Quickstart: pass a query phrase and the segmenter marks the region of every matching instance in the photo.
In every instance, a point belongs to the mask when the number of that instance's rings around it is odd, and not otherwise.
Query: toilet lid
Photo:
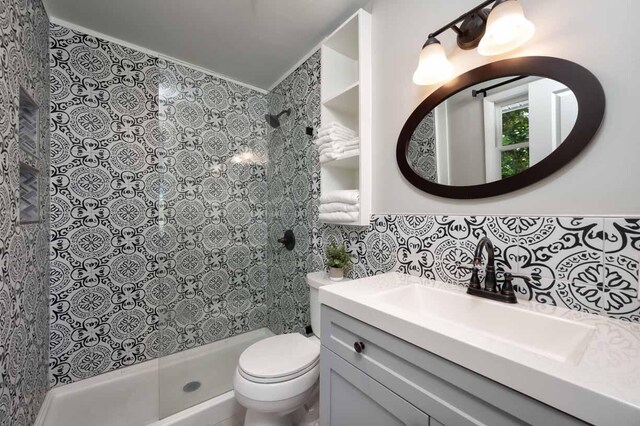
[[[270,337],[253,344],[241,354],[238,365],[241,375],[250,380],[268,383],[290,380],[305,373],[318,364],[320,349],[318,342],[309,339],[298,333],[293,333]]]

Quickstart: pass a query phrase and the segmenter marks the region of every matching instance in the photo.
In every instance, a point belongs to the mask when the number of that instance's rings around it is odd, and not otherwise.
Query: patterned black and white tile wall
[[[266,96],[255,91],[183,66],[160,60],[158,64],[162,78],[160,86],[160,131],[164,139],[163,145],[147,158],[160,174],[161,182],[149,182],[147,198],[160,198],[158,227],[149,232],[146,244],[156,258],[166,257],[166,276],[162,266],[152,267],[147,294],[157,297],[171,320],[157,337],[162,336],[164,353],[172,353],[264,327],[267,319],[266,288],[267,269],[266,256],[267,227],[266,200],[267,125],[264,118],[267,110]]]
[[[313,218],[317,216],[316,200],[319,196],[319,159],[313,144],[313,138],[305,133],[308,126],[317,129],[320,123],[320,53],[316,52],[267,95],[269,111],[275,114],[291,107],[293,113],[288,117],[283,116],[280,128],[271,130],[269,137],[267,177],[267,192],[268,242],[267,246],[268,280],[269,328],[276,333],[281,333],[302,331],[309,322],[309,292],[305,280],[307,272],[312,270],[308,265],[311,249],[314,244],[314,235],[312,231]],[[294,251],[287,251],[277,241],[287,229],[293,229],[296,239],[296,245]]]
[[[0,47],[0,425],[29,425],[34,422],[47,390],[48,332],[48,293],[49,181],[47,172],[49,165],[49,91],[48,18],[40,0],[0,0],[0,29],[2,33]],[[20,91],[21,87],[39,108],[37,152],[34,156],[19,147],[19,122],[18,118]],[[40,218],[37,223],[19,224],[20,188],[20,163],[26,164],[31,171],[38,170],[37,188],[28,188],[29,194],[36,189],[37,195],[30,200],[33,211],[39,210]]]
[[[407,157],[410,167],[420,176],[431,182],[438,182],[435,125],[435,120],[434,113],[432,112],[425,116],[412,135],[408,146]]]
[[[266,322],[265,286],[266,282],[266,182],[265,95],[239,85],[119,45],[52,24],[51,29],[52,160],[51,321],[50,383],[56,386],[265,326]]]
[[[332,241],[343,241],[353,256],[354,264],[349,274],[353,279],[391,271],[426,277],[464,286],[469,280],[470,274],[458,266],[471,265],[477,241],[486,235],[494,242],[499,279],[504,271],[520,272],[533,278],[531,284],[518,283],[519,296],[524,299],[640,323],[640,300],[638,292],[638,266],[640,259],[640,219],[559,217],[506,217],[399,215],[375,215],[367,229],[346,227],[328,226],[318,228],[321,235],[317,252],[321,254],[321,247]]]

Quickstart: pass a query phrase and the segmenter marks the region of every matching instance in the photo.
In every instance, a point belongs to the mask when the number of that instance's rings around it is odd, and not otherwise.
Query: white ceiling
[[[259,88],[268,89],[327,35],[360,7],[365,6],[370,0],[43,0],[53,22],[67,23],[86,28],[166,56],[178,59]]]

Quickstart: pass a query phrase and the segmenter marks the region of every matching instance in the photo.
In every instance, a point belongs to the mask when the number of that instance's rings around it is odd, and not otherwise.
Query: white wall
[[[484,120],[483,100],[482,96],[475,98],[471,96],[471,87],[446,100],[447,107],[448,139],[450,170],[450,183],[454,185],[474,185],[485,181],[485,165]],[[478,89],[483,85],[477,85]]]
[[[634,17],[640,15],[640,0],[609,0],[605,2],[590,0],[520,0],[527,16],[536,26],[536,33],[531,41],[521,49],[496,58],[485,58],[472,51],[463,51],[456,47],[454,32],[448,31],[439,37],[456,69],[460,73],[497,59],[532,55],[553,56],[573,61],[591,70],[603,85],[607,99],[607,110],[602,127],[587,149],[565,168],[537,184],[507,195],[477,200],[450,200],[423,193],[412,186],[402,177],[395,160],[395,150],[399,133],[406,119],[414,109],[434,88],[415,86],[411,80],[420,49],[428,34],[477,4],[479,0],[373,0],[373,78],[374,122],[373,145],[374,185],[373,210],[375,214],[397,213],[437,214],[578,215],[613,215],[640,216],[640,166],[640,138],[635,131],[638,111],[637,100],[640,94],[640,54],[629,42],[635,40]]]

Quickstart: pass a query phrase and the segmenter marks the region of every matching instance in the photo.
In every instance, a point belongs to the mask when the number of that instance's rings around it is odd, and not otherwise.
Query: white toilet
[[[288,426],[294,424],[313,425],[318,423],[318,398],[320,342],[320,304],[318,298],[318,290],[320,286],[335,283],[329,280],[325,272],[315,272],[307,275],[306,281],[310,288],[310,312],[312,328],[314,335],[308,338],[298,333],[293,333],[274,336],[253,344],[241,354],[234,378],[234,388],[237,401],[247,408],[244,426]]]

